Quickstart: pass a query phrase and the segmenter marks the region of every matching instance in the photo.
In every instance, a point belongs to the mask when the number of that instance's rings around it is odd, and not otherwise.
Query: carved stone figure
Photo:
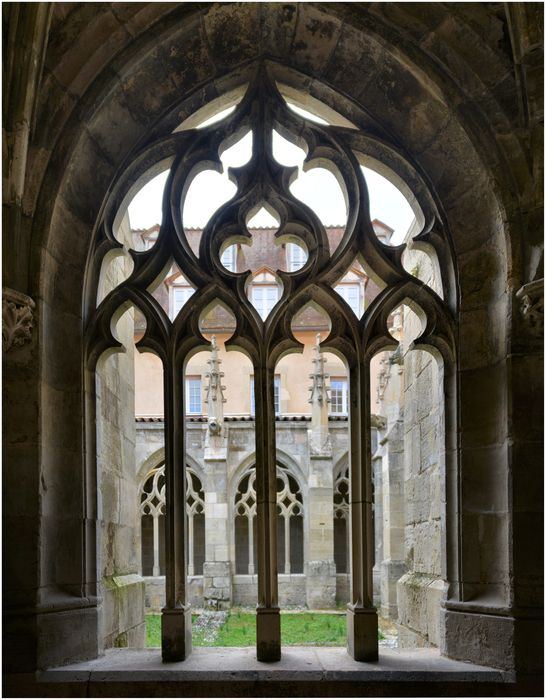
[[[3,318],[2,333],[2,343],[3,351],[7,352],[13,347],[23,346],[25,342],[30,341],[31,337],[34,320],[33,311],[35,307],[34,301],[26,295],[8,288],[3,288],[2,305]]]

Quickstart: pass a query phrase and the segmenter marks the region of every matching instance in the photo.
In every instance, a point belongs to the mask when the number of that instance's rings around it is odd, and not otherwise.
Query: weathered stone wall
[[[380,607],[383,616],[398,622],[400,646],[440,645],[440,603],[444,590],[445,563],[444,476],[444,391],[443,380],[438,363],[427,351],[411,349],[413,341],[422,333],[422,322],[416,313],[404,304],[393,311],[390,332],[400,343],[396,351],[378,355],[377,411],[386,418],[375,460],[381,463],[381,476],[377,475],[382,505],[382,547]],[[404,254],[404,265],[409,272],[442,295],[441,278],[436,258],[414,246],[411,236],[419,232],[416,222],[406,237],[407,248]]]
[[[135,475],[134,370],[134,333],[133,314],[132,310],[125,313],[118,322],[115,332],[127,351],[111,355],[99,363],[96,382],[97,406],[97,462],[101,507],[101,586],[103,599],[102,630],[105,646],[145,646],[144,605],[144,583],[140,575],[140,520],[138,510],[140,500]],[[131,265],[125,257],[116,257],[103,272],[100,292],[106,293],[130,273]],[[128,227],[122,224],[120,236],[128,235]]]
[[[383,509],[384,505],[383,494],[383,476],[382,472],[383,464],[383,460],[380,446],[373,454],[372,462],[373,484],[373,512],[374,534],[374,546],[373,587],[373,601],[377,609],[381,609],[381,569],[384,556],[384,550],[383,546],[384,538],[384,513]],[[338,599],[341,593],[340,583],[338,578],[336,584]]]
[[[279,574],[278,579],[279,602],[280,608],[301,608],[307,606],[306,585],[306,576],[302,574]],[[255,608],[257,600],[257,575],[235,575],[233,578],[233,604],[237,606]]]
[[[405,387],[404,398],[404,468],[403,472],[405,524],[404,543],[406,572],[397,583],[398,597],[399,642],[401,646],[415,646],[440,645],[439,615],[444,586],[442,578],[444,561],[442,523],[443,489],[442,448],[443,432],[443,388],[437,362],[428,352],[413,349],[405,355],[404,366]],[[405,331],[411,337],[416,318],[409,310],[405,315]]]
[[[165,585],[165,576],[151,577],[144,577],[145,589],[145,608],[147,613],[152,613],[159,614],[165,605],[166,592]],[[188,598],[190,605],[195,609],[201,609],[204,603],[203,594],[203,576],[188,576],[187,582],[189,591]]]

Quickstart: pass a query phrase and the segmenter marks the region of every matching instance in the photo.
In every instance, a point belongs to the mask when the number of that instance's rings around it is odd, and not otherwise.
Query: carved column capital
[[[544,280],[540,279],[523,285],[516,293],[516,298],[520,299],[521,305],[520,309],[524,320],[529,329],[536,335],[542,335],[544,330]]]
[[[35,308],[35,302],[28,296],[18,291],[3,287],[2,292],[2,309],[3,313],[2,336],[2,341],[3,353],[8,352],[11,348],[23,345],[26,341],[30,341],[34,320],[33,312]]]

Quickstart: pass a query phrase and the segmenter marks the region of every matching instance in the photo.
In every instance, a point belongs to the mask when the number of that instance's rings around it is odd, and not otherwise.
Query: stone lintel
[[[227,463],[227,447],[225,448],[214,449],[206,448],[205,449],[203,460],[207,463]]]

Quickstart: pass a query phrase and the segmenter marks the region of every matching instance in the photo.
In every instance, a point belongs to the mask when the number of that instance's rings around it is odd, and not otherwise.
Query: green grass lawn
[[[346,645],[346,618],[344,614],[306,613],[282,613],[281,618],[281,641],[283,645],[342,646]],[[255,614],[248,612],[231,612],[226,622],[220,630],[216,639],[212,644],[204,642],[202,635],[194,632],[193,639],[194,646],[233,646],[237,647],[252,646],[256,645]],[[147,615],[146,619],[147,629],[147,647],[159,647],[161,642],[161,624],[159,615]],[[192,620],[194,623],[198,616],[193,614]],[[383,634],[379,633],[379,639],[383,638]]]
[[[146,647],[161,647],[161,615],[148,614],[146,617]],[[204,646],[200,633],[193,632],[193,644],[196,646]],[[199,615],[192,615],[192,623],[195,623]]]

